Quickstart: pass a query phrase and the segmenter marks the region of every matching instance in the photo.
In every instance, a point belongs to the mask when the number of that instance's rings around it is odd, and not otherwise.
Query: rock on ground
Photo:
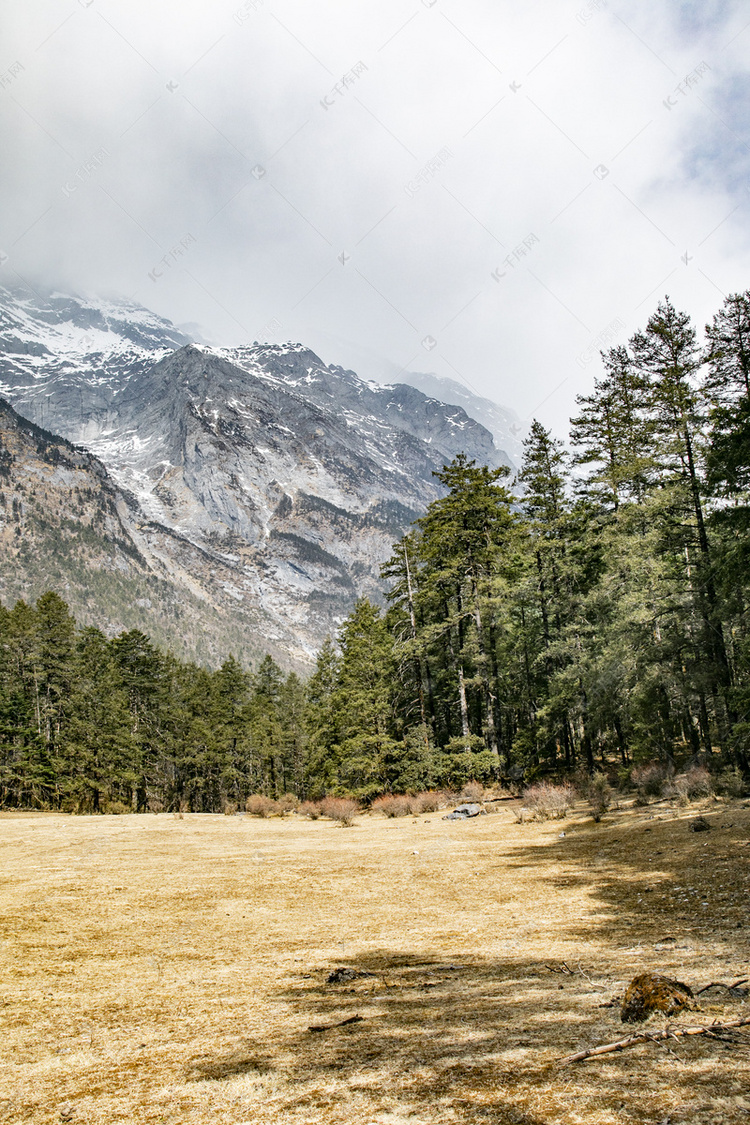
[[[680,982],[660,975],[647,972],[635,977],[626,990],[621,1009],[621,1021],[626,1022],[643,1022],[655,1011],[660,1011],[670,1016],[687,1007],[692,1007],[693,992],[688,986]]]

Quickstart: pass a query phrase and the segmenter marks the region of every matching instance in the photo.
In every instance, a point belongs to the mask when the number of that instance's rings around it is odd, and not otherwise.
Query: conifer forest
[[[79,628],[57,592],[0,609],[0,806],[80,811],[221,810],[256,794],[316,799],[328,794],[368,801],[382,794],[459,787],[472,778],[485,783],[599,772],[615,777],[643,764],[679,769],[692,762],[748,775],[750,763],[750,291],[729,296],[702,333],[666,298],[628,344],[609,350],[564,439],[533,421],[516,477],[457,456],[439,475],[445,491],[397,544],[383,570],[387,591],[384,607],[360,599],[336,636],[324,645],[309,679],[286,673],[269,657],[248,671],[229,654],[218,671],[182,662],[135,629],[110,639],[95,628]]]

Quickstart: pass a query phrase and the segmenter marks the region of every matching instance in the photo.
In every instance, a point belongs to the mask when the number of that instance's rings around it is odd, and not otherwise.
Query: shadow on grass
[[[414,1115],[414,1122],[491,1121],[503,1125],[552,1125],[558,1121],[635,1122],[746,1123],[750,1082],[750,1036],[740,1031],[730,1042],[702,1037],[666,1044],[649,1044],[561,1069],[560,1058],[583,1047],[616,1040],[634,1029],[620,1023],[618,1007],[606,1006],[614,990],[644,968],[673,975],[678,962],[694,968],[682,975],[694,988],[731,975],[750,957],[744,925],[747,920],[747,853],[741,849],[750,837],[750,816],[746,811],[722,808],[706,812],[712,832],[689,833],[687,815],[645,810],[613,815],[601,824],[577,821],[561,824],[566,838],[503,850],[502,859],[523,880],[530,871],[539,894],[540,930],[578,944],[581,960],[568,976],[556,973],[546,960],[517,953],[492,957],[457,952],[454,959],[413,953],[407,948],[380,948],[294,978],[277,997],[287,1008],[273,1058],[229,1057],[201,1062],[201,1077],[223,1078],[271,1066],[288,1080],[288,1112],[303,1111],[321,1117],[357,1096],[378,1112]],[[585,919],[566,919],[557,927],[542,915],[545,903],[563,902],[567,891],[583,886],[590,891],[591,914]],[[328,983],[328,973],[339,965],[361,975],[341,983]],[[704,1018],[728,1018],[749,1006],[734,1002],[735,1011],[710,1011]],[[544,935],[533,940],[534,953],[544,949]]]
[[[268,1073],[274,1069],[274,1063],[270,1056],[261,1056],[240,1047],[221,1057],[210,1055],[198,1056],[191,1061],[187,1076],[189,1081],[221,1080],[230,1079],[246,1075],[259,1075]]]
[[[742,1099],[750,1080],[750,1041],[745,1030],[726,1042],[700,1037],[665,1045],[648,1044],[561,1070],[558,1060],[582,1047],[615,1040],[633,1030],[619,1020],[619,1005],[604,1007],[636,973],[648,969],[673,975],[679,964],[692,987],[750,974],[747,933],[748,875],[750,813],[742,808],[717,807],[705,812],[712,831],[698,834],[688,830],[696,811],[649,809],[612,814],[605,822],[577,821],[561,825],[565,838],[504,851],[503,860],[523,878],[526,870],[559,901],[581,884],[590,892],[591,916],[559,924],[558,936],[578,943],[583,966],[567,976],[552,972],[547,961],[514,956],[491,958],[457,956],[456,962],[412,956],[407,950],[383,950],[344,962],[349,969],[376,974],[344,985],[327,984],[324,977],[289,990],[285,997],[293,1010],[304,1011],[310,1025],[329,1025],[329,1031],[303,1033],[290,1045],[294,1071],[307,1077],[335,1072],[353,1087],[396,1090],[399,1102],[418,1109],[430,1106],[439,1121],[441,1108],[465,1119],[546,1123],[562,1119],[574,1106],[584,1120],[654,1121],[672,1113],[672,1120],[715,1121],[717,1105],[722,1122],[747,1121],[747,1106]],[[747,1013],[748,1005],[735,1000],[703,1004],[704,1012],[687,1016],[689,1023]],[[364,1017],[360,1023],[333,1027],[356,1014]]]
[[[564,840],[510,849],[506,854],[509,864],[519,869],[530,868],[554,891],[584,886],[606,914],[598,922],[590,917],[579,927],[568,927],[567,934],[589,943],[595,937],[606,946],[624,942],[649,944],[658,953],[668,953],[667,945],[686,941],[716,946],[717,955],[726,961],[746,962],[750,955],[748,903],[750,899],[750,810],[741,804],[701,810],[711,827],[708,832],[692,832],[690,826],[698,811],[653,807],[610,814],[601,824],[588,821],[560,825],[566,834]]]
[[[429,1110],[431,1120],[441,1120],[441,1112],[448,1112],[462,1119],[541,1125],[548,1119],[516,1103],[513,1093],[527,1068],[539,1072],[539,1059],[527,1062],[547,1036],[550,1015],[563,1019],[559,990],[542,963],[461,957],[455,962],[413,955],[404,950],[377,950],[340,962],[340,966],[368,975],[344,984],[327,984],[326,972],[290,988],[284,997],[294,1011],[304,1012],[309,1027],[288,1044],[293,1072],[309,1081],[334,1075],[351,1089],[391,1099],[410,1112]],[[346,1024],[356,1015],[362,1020]]]

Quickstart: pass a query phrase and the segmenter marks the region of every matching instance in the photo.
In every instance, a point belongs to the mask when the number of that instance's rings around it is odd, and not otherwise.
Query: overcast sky
[[[376,378],[402,369],[435,371],[563,432],[578,394],[588,392],[599,369],[598,350],[629,339],[666,292],[702,326],[729,292],[750,288],[750,141],[749,114],[750,13],[745,0],[654,0],[272,0],[4,0],[0,92],[4,151],[0,226],[1,278],[25,277],[84,292],[122,293],[179,322],[197,322],[213,343],[300,340],[325,358]]]

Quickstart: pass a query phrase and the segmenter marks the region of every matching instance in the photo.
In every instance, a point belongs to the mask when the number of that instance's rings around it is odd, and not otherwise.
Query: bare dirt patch
[[[517,824],[513,808],[467,821],[444,822],[440,813],[393,820],[359,816],[353,828],[297,818],[262,820],[217,815],[86,817],[4,815],[0,817],[1,1121],[15,1122],[318,1123],[377,1125],[490,1122],[532,1125],[650,1122],[746,1125],[750,1111],[750,1031],[648,1044],[562,1068],[561,1057],[628,1033],[611,1002],[637,973],[652,971],[687,982],[692,988],[749,977],[750,807],[714,803],[675,811],[663,806],[617,811],[597,825],[579,808],[563,822]],[[747,993],[716,987],[698,996],[700,1009],[678,1017],[675,1023],[750,1015]],[[712,829],[696,835],[687,827],[700,810]],[[337,967],[352,969],[333,984],[327,979]],[[663,1016],[646,1026],[665,1027]]]

